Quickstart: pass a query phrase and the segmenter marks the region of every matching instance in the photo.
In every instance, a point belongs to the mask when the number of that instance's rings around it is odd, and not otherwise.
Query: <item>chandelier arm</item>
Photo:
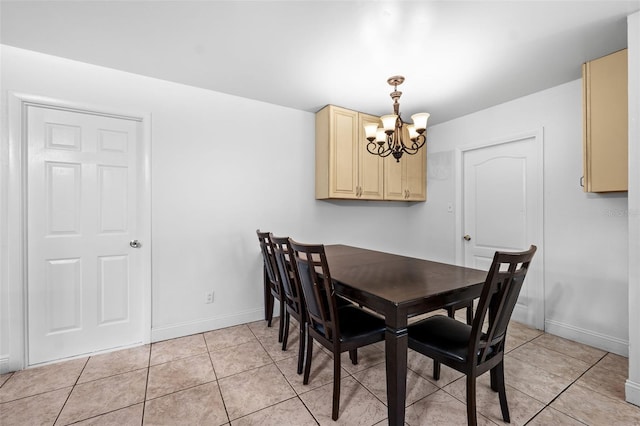
[[[394,141],[393,134],[389,134],[391,135],[387,135],[386,140],[386,149],[392,152],[394,148]]]
[[[367,143],[367,151],[372,154],[377,155],[381,157],[386,157],[392,153],[392,151],[388,149],[386,149],[381,145],[377,144],[375,141],[371,141]]]
[[[414,150],[418,150],[424,146],[426,142],[426,134],[420,134],[416,139],[411,141],[412,143],[410,147],[410,149]]]
[[[426,141],[426,135],[419,135],[415,140],[411,140],[411,145],[409,146],[405,145],[403,141],[400,141],[400,146],[394,151],[405,153],[409,155],[414,155],[418,153],[421,148],[425,145]]]

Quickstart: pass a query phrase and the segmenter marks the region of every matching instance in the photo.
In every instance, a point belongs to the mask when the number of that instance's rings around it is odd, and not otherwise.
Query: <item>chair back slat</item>
[[[275,290],[279,292],[280,286],[279,274],[277,273],[277,269],[273,245],[270,238],[270,234],[267,232],[261,232],[258,230],[256,231],[259,241],[263,258],[264,266],[268,278]]]
[[[503,351],[505,338],[508,325],[532,259],[537,249],[533,244],[528,251],[514,253],[496,252],[489,270],[479,301],[473,322],[470,343],[470,353],[479,354],[477,363],[481,363],[493,355]],[[483,326],[488,316],[488,328],[483,332]]]
[[[306,304],[309,323],[311,327],[324,334],[325,338],[330,340],[337,335],[338,326],[336,301],[328,264],[323,245],[307,245],[298,243],[290,239],[290,245],[292,250],[293,258],[297,265],[303,297]]]
[[[288,237],[275,237],[271,234],[270,238],[273,245],[276,262],[286,302],[296,312],[300,314],[304,313],[304,300],[302,293],[297,265],[292,256],[292,249],[290,245]]]

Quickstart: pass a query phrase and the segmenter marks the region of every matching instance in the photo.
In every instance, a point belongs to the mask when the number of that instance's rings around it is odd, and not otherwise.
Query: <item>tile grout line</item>
[[[147,374],[145,388],[145,394],[142,402],[134,403],[133,404],[111,410],[101,413],[82,419],[76,420],[68,425],[74,424],[91,419],[100,417],[104,415],[108,414],[124,409],[129,408],[138,404],[142,404],[143,406],[142,416],[140,420],[142,426],[143,421],[144,417],[144,413],[146,402],[146,387],[148,383],[149,371],[149,366],[119,373],[114,374],[100,378],[81,383],[77,383],[87,365],[89,360],[87,362],[83,368],[83,370],[74,384],[67,400],[63,405],[63,409],[71,394],[77,385],[94,382],[100,380],[110,378],[145,369],[147,370]],[[62,408],[59,414],[54,423],[57,422],[58,418],[62,411]]]
[[[248,413],[238,418],[234,419],[234,421],[251,415],[274,406],[293,399],[296,398],[300,401],[307,410],[314,420],[319,425],[317,420],[306,406],[299,396],[298,392],[295,390],[280,368],[277,364],[278,361],[275,360],[264,346],[259,338],[251,328],[247,326],[258,342],[262,348],[267,354],[270,358],[274,366],[278,371],[284,379],[287,384],[293,392],[294,396],[279,402],[260,409],[250,413]],[[227,412],[227,417],[229,420],[229,424],[231,423],[231,419]],[[266,366],[270,364],[266,364],[263,366],[257,367],[252,370]],[[235,375],[243,373],[244,372],[239,372]],[[224,405],[224,397],[223,400]],[[226,410],[226,404],[225,407]]]
[[[602,357],[596,361],[592,363],[590,367],[582,373],[568,385],[563,389],[550,401],[530,419],[526,424],[528,424],[544,410],[548,408],[554,409],[571,418],[579,422],[585,424],[568,413],[558,410],[550,405],[555,401],[566,391],[573,385],[589,371],[597,365],[608,353],[607,351]],[[543,345],[539,344],[538,345],[543,347],[543,348],[554,352],[559,354],[563,356],[568,356],[579,361],[586,362],[572,356],[568,355]],[[544,333],[538,336],[526,343],[531,343],[545,335]]]
[[[144,418],[146,409],[147,395],[150,374],[151,362],[151,356],[153,348],[154,343],[149,344],[149,351],[147,363],[147,373],[145,383],[145,389],[143,397],[143,402],[142,413],[140,421],[140,426],[144,425]]]
[[[65,399],[65,401],[62,405],[53,423],[55,425],[59,419],[59,418],[61,414],[68,402],[75,388],[78,383],[78,381],[82,375],[91,357],[89,356],[86,361],[76,379],[73,384],[69,393]]]
[[[207,347],[207,352],[209,359],[210,364],[214,374],[215,380],[222,404],[224,408],[226,417],[229,425],[231,421],[229,414],[224,398],[222,394],[222,390],[220,386],[219,379],[218,375],[215,369],[211,355],[211,351],[209,350],[209,346],[203,332],[203,338],[205,342],[205,346]]]

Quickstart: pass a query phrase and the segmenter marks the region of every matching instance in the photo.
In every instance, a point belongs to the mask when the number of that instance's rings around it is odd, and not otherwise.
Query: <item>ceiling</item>
[[[431,125],[580,78],[582,63],[626,47],[626,16],[640,9],[640,0],[628,1],[378,1],[293,0],[283,1],[152,1],[56,1],[0,1],[0,40],[3,44],[312,112],[330,103],[378,115],[392,112],[388,77],[399,74],[406,77],[400,102],[404,118],[419,111],[431,112]]]

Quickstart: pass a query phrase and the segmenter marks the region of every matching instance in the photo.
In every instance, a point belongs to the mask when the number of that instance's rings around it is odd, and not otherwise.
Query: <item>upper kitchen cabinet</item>
[[[316,199],[348,199],[383,200],[383,159],[375,155],[370,154],[366,149],[367,141],[364,134],[364,124],[379,121],[378,117],[365,114],[332,105],[328,105],[316,113]]]
[[[583,64],[583,154],[584,192],[628,191],[628,117],[627,50],[625,49]]]

